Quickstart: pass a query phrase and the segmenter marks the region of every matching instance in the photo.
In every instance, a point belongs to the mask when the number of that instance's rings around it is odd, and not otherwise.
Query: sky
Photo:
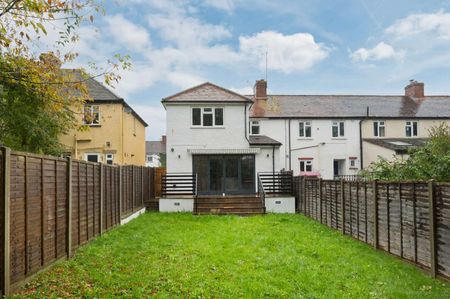
[[[122,80],[114,86],[114,92],[125,99],[148,123],[147,140],[158,140],[165,131],[165,111],[160,102],[162,98],[196,85],[208,81],[244,94],[251,94],[254,83],[257,79],[267,78],[269,93],[276,94],[387,94],[400,95],[411,78],[425,83],[425,94],[450,94],[450,1],[396,0],[300,0],[296,1],[276,0],[109,0],[104,2],[105,15],[96,16],[93,24],[82,24],[79,33],[80,39],[73,49],[81,56],[74,62],[75,66],[84,66],[91,62],[101,63],[118,53],[131,55],[132,69],[121,73]]]

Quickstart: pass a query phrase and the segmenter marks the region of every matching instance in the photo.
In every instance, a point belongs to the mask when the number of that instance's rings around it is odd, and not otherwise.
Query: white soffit
[[[188,152],[192,154],[256,154],[260,152],[260,148],[248,148],[246,149],[188,149]]]

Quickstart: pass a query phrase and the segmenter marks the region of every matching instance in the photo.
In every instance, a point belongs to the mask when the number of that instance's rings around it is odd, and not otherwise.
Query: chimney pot
[[[405,87],[405,96],[416,98],[423,98],[425,97],[424,90],[424,83],[416,81],[417,80],[410,80],[410,84]]]

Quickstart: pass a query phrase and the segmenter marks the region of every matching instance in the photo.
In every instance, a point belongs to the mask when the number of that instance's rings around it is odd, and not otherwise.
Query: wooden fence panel
[[[450,276],[450,208],[450,184],[436,184],[436,216],[437,238],[437,252],[438,274]]]
[[[122,186],[119,166],[103,165],[89,162],[64,159],[11,151],[9,169],[3,169],[5,147],[0,152],[0,231],[2,235],[0,241],[0,262],[2,269],[0,276],[0,295],[16,287],[26,279],[52,263],[71,254],[80,246],[100,235],[102,223],[105,231],[120,224],[121,216],[120,190],[122,190],[122,212],[131,213],[143,207],[143,203],[149,200],[154,191],[154,170],[145,167],[127,166],[123,167]],[[10,254],[6,255],[5,249],[9,249]],[[71,203],[69,206],[69,194],[71,194]],[[70,239],[72,249],[68,249]],[[3,184],[9,180],[8,186]],[[68,161],[72,162],[69,169]],[[67,172],[71,168],[71,175]],[[71,183],[67,181],[71,176]]]
[[[354,181],[320,180],[315,178],[294,178],[294,192],[300,212],[328,226],[341,231],[345,234],[369,244],[374,245],[377,237],[377,248],[412,262],[423,268],[430,269],[431,274],[450,278],[450,183],[406,182],[376,182]]]

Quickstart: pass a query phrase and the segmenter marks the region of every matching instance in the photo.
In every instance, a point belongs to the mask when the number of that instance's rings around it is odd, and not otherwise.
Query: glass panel
[[[203,116],[203,126],[213,126],[213,115],[211,114],[204,113]]]
[[[385,135],[385,128],[384,126],[380,126],[379,129],[379,137],[384,137]]]
[[[332,130],[332,137],[338,137],[338,127],[333,125]]]
[[[252,192],[254,192],[255,188],[255,182],[254,173],[255,169],[254,156],[251,155],[241,156],[241,187],[243,191]]]
[[[87,155],[87,161],[94,162],[98,162],[98,155]]]
[[[374,136],[379,136],[378,129],[378,122],[374,122],[373,125],[374,132]]]
[[[299,124],[299,135],[300,137],[304,137],[305,136],[304,133],[305,135],[304,130],[304,124],[305,123],[301,122]]]
[[[306,132],[305,136],[307,137],[311,137],[311,126],[306,126],[305,134]]]
[[[418,126],[417,122],[413,122],[413,136],[417,136]]]
[[[197,177],[198,181],[197,183],[198,191],[201,192],[207,192],[208,190],[208,161],[209,161],[207,156],[193,156],[193,165],[194,173],[197,173]]]
[[[211,157],[209,161],[209,178],[210,182],[209,191],[216,192],[221,192],[223,189],[222,179],[223,173],[223,161],[222,157]]]
[[[201,125],[201,108],[193,108],[192,111],[192,124],[193,126],[197,126]]]
[[[339,136],[343,136],[345,135],[344,126],[344,122],[340,122],[339,124],[340,128],[340,132]]]
[[[221,108],[216,108],[215,111],[215,125],[218,126],[222,126],[223,124],[223,109]]]
[[[228,157],[226,158],[225,159],[225,191],[239,191],[239,157]]]
[[[411,127],[410,126],[406,126],[406,135],[407,137],[411,137]]]

